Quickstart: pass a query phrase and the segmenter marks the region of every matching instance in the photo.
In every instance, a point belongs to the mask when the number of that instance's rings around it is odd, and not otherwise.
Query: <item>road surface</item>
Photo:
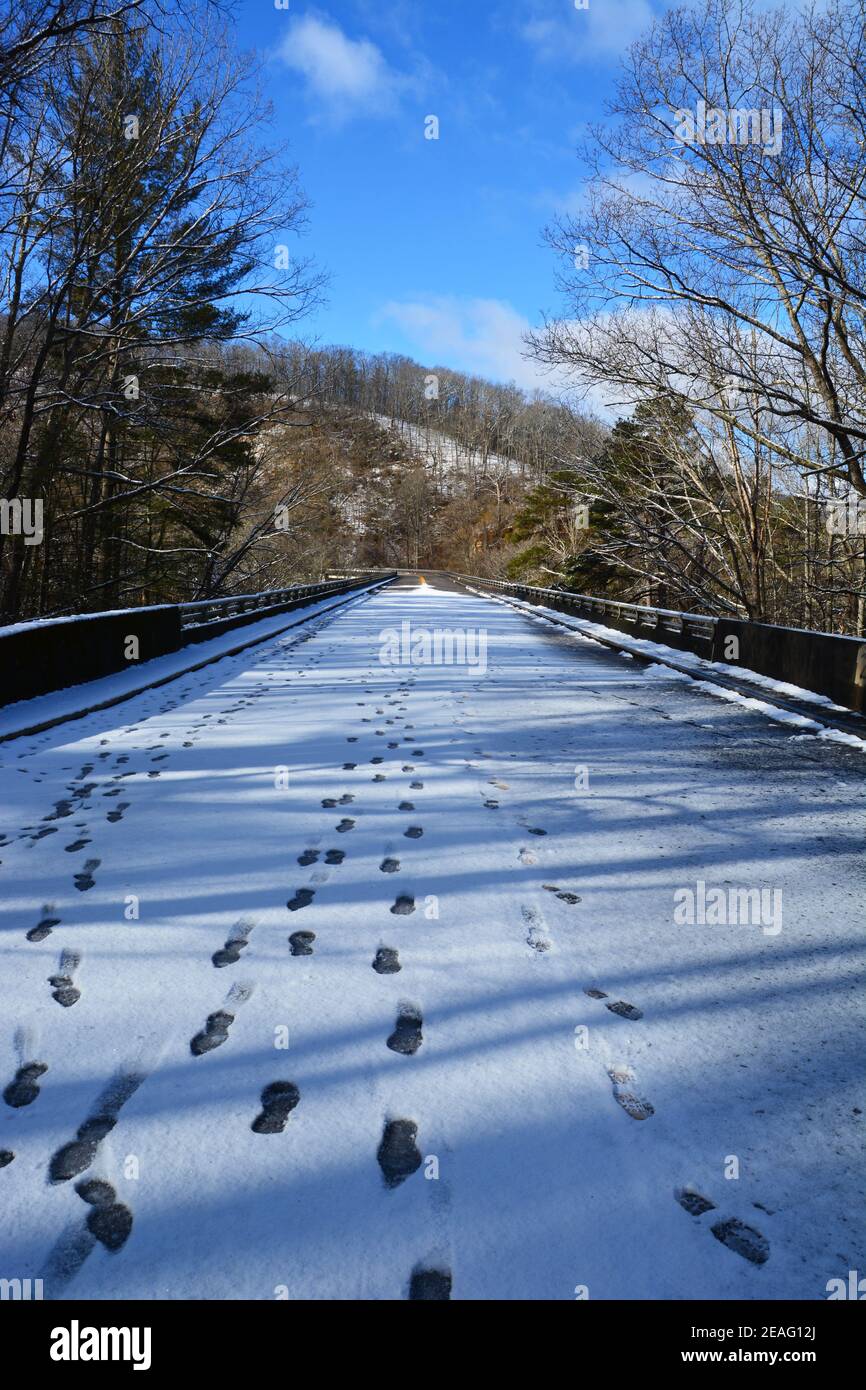
[[[828,1281],[864,1267],[862,1168],[862,751],[815,740],[480,597],[407,581],[114,708],[3,746],[0,1080],[0,1277],[43,1279],[45,1298],[300,1299],[826,1299]],[[443,628],[469,635],[464,665],[398,664],[405,625],[422,658]]]

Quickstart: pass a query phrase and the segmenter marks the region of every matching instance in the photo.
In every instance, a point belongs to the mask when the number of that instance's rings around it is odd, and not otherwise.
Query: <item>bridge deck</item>
[[[45,1277],[48,1298],[405,1298],[414,1268],[451,1271],[453,1298],[610,1298],[824,1298],[826,1282],[863,1265],[863,1207],[859,1171],[862,943],[856,864],[862,841],[861,752],[795,732],[481,598],[405,583],[127,703],[2,748],[3,859],[0,1149],[14,1156],[0,1172],[0,1276]],[[486,631],[486,665],[382,665],[382,631],[402,625]],[[677,924],[675,904],[702,906],[698,888],[764,890],[764,914],[749,923]],[[377,952],[397,952],[399,973],[372,969]]]

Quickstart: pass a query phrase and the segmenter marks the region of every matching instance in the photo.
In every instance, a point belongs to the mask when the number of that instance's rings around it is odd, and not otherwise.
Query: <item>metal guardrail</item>
[[[862,638],[786,628],[735,617],[685,613],[579,594],[563,589],[549,589],[461,574],[452,576],[469,587],[502,592],[503,596],[538,604],[575,616],[595,619],[616,632],[650,640],[691,653],[714,663],[713,682],[754,698],[770,698],[776,706],[864,737],[864,721],[859,713],[849,716],[772,692],[747,677],[751,671],[826,696],[836,704],[856,713],[866,710],[866,643]],[[695,673],[669,657],[658,656],[660,662],[691,676]],[[598,641],[617,647],[613,632],[611,641],[600,635]]]
[[[256,613],[266,616],[286,614],[286,625],[292,625],[287,614],[302,611],[305,605],[322,597],[336,600],[322,605],[318,611],[332,612],[357,594],[379,589],[394,575],[394,571],[378,575],[358,571],[350,578],[290,586],[282,590],[181,604],[150,605],[121,611],[82,615],[30,624],[5,632],[0,628],[0,707],[129,670],[128,644],[131,635],[140,643],[136,660],[143,664],[187,648],[191,655],[199,643],[206,654],[212,639],[236,629],[239,644],[204,656],[203,660],[181,667],[182,671],[196,670],[224,656],[268,640],[283,629],[280,624],[266,624],[266,633],[256,635]],[[149,680],[142,675],[142,685],[97,701],[81,710],[108,708],[143,690],[172,681],[178,673],[152,674]],[[0,735],[0,742],[44,729],[78,715],[68,714],[20,722],[12,731]]]
[[[270,608],[305,598],[325,597],[345,589],[347,575],[344,579],[292,585],[282,589],[262,592],[257,594],[232,596],[196,602],[177,604],[182,630],[200,627],[208,623],[246,614],[264,608]],[[361,582],[367,577],[366,573],[354,573],[350,577]]]
[[[621,629],[651,632],[656,639],[665,635],[677,645],[697,643],[712,648],[718,619],[708,615],[688,613],[596,597],[566,590],[529,586],[507,581],[484,579],[459,573],[456,577],[462,582],[508,592],[519,598],[548,601],[551,605],[598,619],[610,618],[610,626]]]

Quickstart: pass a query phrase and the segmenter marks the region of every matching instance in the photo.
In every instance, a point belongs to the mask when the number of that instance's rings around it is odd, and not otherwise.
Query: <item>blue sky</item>
[[[557,308],[553,255],[542,242],[543,225],[579,195],[580,175],[576,149],[587,122],[602,117],[622,49],[651,21],[652,0],[593,0],[582,10],[571,0],[327,0],[322,5],[290,0],[285,10],[271,0],[240,0],[235,11],[239,43],[266,56],[265,83],[274,108],[276,132],[288,140],[312,209],[307,247],[331,274],[327,306],[305,324],[305,336],[376,351],[389,350],[530,387],[545,380],[521,355],[521,334],[543,311]],[[439,119],[439,140],[425,139],[425,117]]]

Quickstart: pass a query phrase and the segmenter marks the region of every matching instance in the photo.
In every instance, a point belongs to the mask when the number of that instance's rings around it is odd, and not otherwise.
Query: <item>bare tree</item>
[[[777,457],[809,469],[816,463],[806,450],[815,426],[835,444],[831,470],[863,494],[866,444],[866,370],[864,240],[866,3],[862,0],[834,0],[825,8],[768,11],[753,0],[709,0],[705,7],[671,10],[629,51],[608,125],[595,129],[585,152],[588,174],[584,211],[552,228],[548,239],[563,259],[560,281],[568,299],[568,315],[535,335],[531,344],[539,360],[570,369],[583,385],[605,383],[610,395],[626,403],[667,393],[681,395]],[[743,395],[764,407],[743,415],[734,402]]]

